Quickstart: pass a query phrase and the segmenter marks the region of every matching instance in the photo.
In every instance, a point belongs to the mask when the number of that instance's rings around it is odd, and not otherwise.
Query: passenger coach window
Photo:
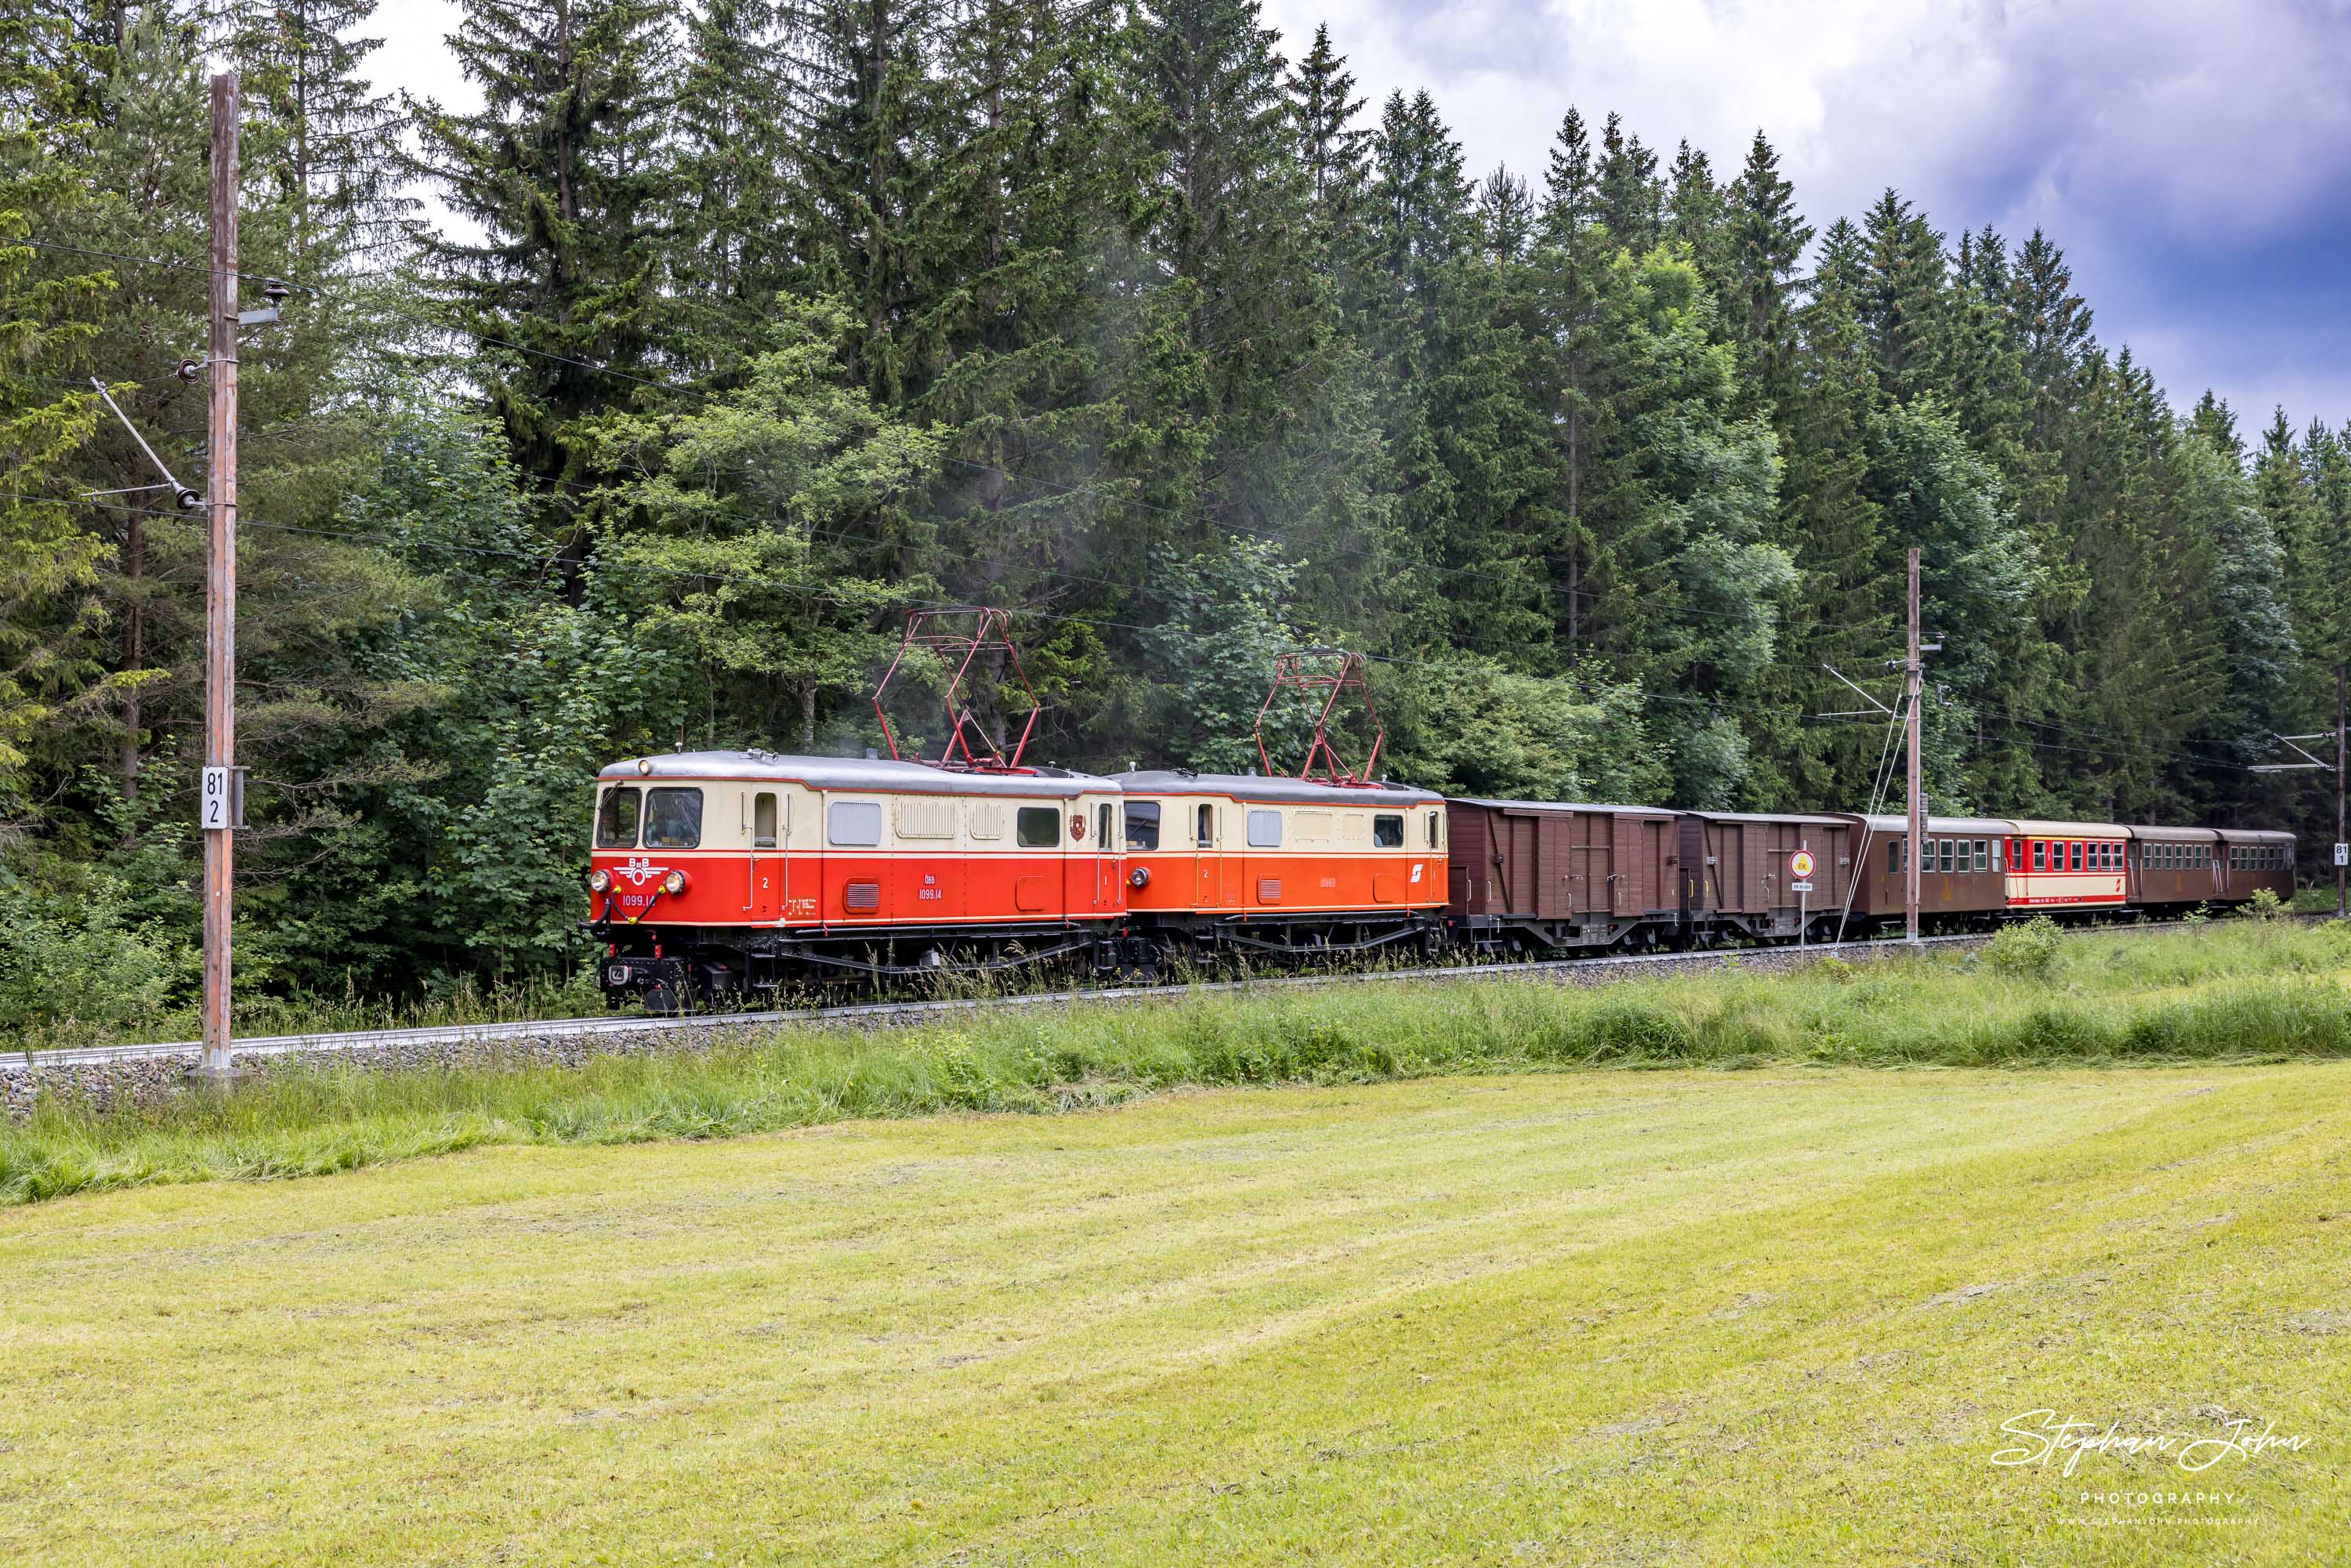
[[[1253,810],[1248,813],[1248,842],[1250,847],[1279,847],[1282,841],[1282,821],[1280,812],[1276,810]]]
[[[1902,869],[1902,845],[1900,841],[1890,840],[1887,844],[1886,871],[1888,874],[1899,873]]]
[[[2046,867],[2046,842],[2042,841],[2034,841],[2032,844],[2032,870],[2036,872],[2044,871]]]
[[[634,786],[622,786],[607,789],[600,805],[595,839],[596,847],[603,849],[625,849],[636,847],[641,791]]]
[[[778,841],[778,798],[773,792],[758,792],[754,799],[753,827],[753,843],[755,848],[775,848]]]
[[[827,836],[829,844],[837,847],[874,847],[882,842],[883,810],[880,803],[868,801],[835,801],[829,806],[827,816]]]
[[[1020,848],[1055,848],[1061,845],[1061,812],[1056,807],[1023,807],[1019,810],[1016,823],[1016,841]]]
[[[1132,851],[1152,852],[1158,850],[1162,811],[1161,802],[1156,801],[1129,800],[1124,807],[1126,847]]]
[[[646,805],[643,847],[650,849],[689,850],[698,847],[701,831],[704,797],[700,788],[663,788],[650,789]]]
[[[1991,848],[1989,841],[1978,840],[1973,841],[1973,870],[1978,873],[1985,873],[1991,869],[1990,855]]]
[[[1373,817],[1373,842],[1376,848],[1401,848],[1405,841],[1405,821],[1402,815],[1376,814]]]

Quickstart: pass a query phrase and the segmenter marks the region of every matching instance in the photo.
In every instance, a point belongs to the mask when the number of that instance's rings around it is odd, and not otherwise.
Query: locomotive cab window
[[[753,844],[755,848],[771,849],[778,846],[778,798],[775,793],[763,791],[755,794],[753,815]]]
[[[1248,845],[1254,848],[1280,847],[1282,841],[1282,818],[1280,810],[1252,809],[1248,812],[1247,828]]]
[[[1196,841],[1198,848],[1206,849],[1215,847],[1215,807],[1205,803],[1197,806]]]
[[[1405,841],[1404,817],[1397,814],[1375,814],[1372,819],[1374,846],[1381,848],[1401,848]]]
[[[1107,853],[1116,852],[1117,846],[1113,838],[1113,809],[1109,803],[1102,803],[1097,808],[1096,840],[1097,852]]]
[[[1016,824],[1016,842],[1021,848],[1058,848],[1061,843],[1061,812],[1056,807],[1023,807],[1019,810]]]
[[[642,791],[634,786],[619,786],[607,789],[600,804],[595,838],[596,847],[602,849],[628,849],[636,847]]]
[[[643,846],[649,849],[690,850],[699,847],[705,794],[699,788],[660,787],[648,790]]]
[[[1131,851],[1152,852],[1158,850],[1162,811],[1161,802],[1150,800],[1130,800],[1124,809],[1126,847]]]
[[[1432,810],[1427,815],[1426,823],[1428,846],[1432,849],[1443,847],[1443,816],[1441,812]]]
[[[829,844],[835,847],[875,847],[882,842],[883,811],[881,803],[872,801],[835,801],[829,806],[827,813],[827,837]]]

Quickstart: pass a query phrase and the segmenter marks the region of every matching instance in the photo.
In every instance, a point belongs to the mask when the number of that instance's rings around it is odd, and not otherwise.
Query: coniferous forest
[[[234,66],[244,87],[242,269],[296,290],[242,345],[239,755],[253,777],[238,887],[240,994],[392,993],[560,973],[572,951],[590,772],[608,760],[684,745],[852,753],[878,740],[868,695],[910,608],[962,602],[1009,608],[1046,711],[1032,760],[1239,767],[1277,651],[1338,643],[1369,654],[1392,776],[1447,791],[1758,809],[1863,808],[1881,797],[1887,730],[1823,665],[1893,699],[1908,546],[1924,549],[1927,780],[1935,810],[2190,821],[2230,816],[2332,839],[2330,779],[2252,773],[2287,734],[2333,726],[2335,664],[2351,654],[2351,434],[2306,411],[2233,411],[2099,338],[2055,234],[2005,235],[1904,199],[1898,166],[1865,212],[1810,211],[1761,131],[1718,156],[1593,104],[1564,103],[1542,168],[1470,170],[1428,94],[1365,101],[1336,35],[1279,38],[1244,0],[468,0],[452,47],[486,101],[470,113],[371,85],[371,0],[0,0],[0,1024],[180,1006],[195,982],[204,538],[88,385],[98,376],[183,480],[203,474],[205,312],[206,69]]]

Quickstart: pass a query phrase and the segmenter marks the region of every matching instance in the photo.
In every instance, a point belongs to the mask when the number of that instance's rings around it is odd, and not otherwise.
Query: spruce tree
[[[565,532],[595,476],[590,420],[609,409],[641,405],[666,368],[653,358],[660,312],[663,80],[665,73],[658,9],[650,0],[469,0],[450,47],[485,97],[481,110],[460,115],[433,101],[411,102],[422,140],[420,169],[481,239],[427,234],[421,248],[438,309],[505,428],[517,467],[537,491],[542,527]]]
[[[1618,246],[1638,254],[1657,244],[1662,233],[1665,189],[1656,173],[1657,156],[1635,135],[1625,132],[1619,114],[1612,111],[1604,120],[1596,172],[1598,217]]]
[[[677,296],[678,335],[688,368],[701,377],[730,381],[758,349],[769,302],[783,282],[789,254],[785,169],[787,68],[774,0],[705,0],[685,19],[675,98],[669,115],[674,141],[661,219],[668,242],[667,286]]]
[[[1683,247],[1707,281],[1719,293],[1725,280],[1727,235],[1723,233],[1727,191],[1715,181],[1709,158],[1685,140],[1678,144],[1667,187],[1662,237]]]
[[[1301,158],[1315,213],[1328,237],[1325,244],[1340,244],[1369,184],[1372,131],[1355,122],[1366,100],[1355,96],[1356,79],[1346,68],[1347,60],[1333,50],[1327,24],[1318,25],[1311,47],[1285,83],[1295,120]]]
[[[0,832],[23,830],[35,807],[26,791],[34,748],[65,707],[102,676],[98,641],[105,618],[97,590],[105,540],[77,525],[80,507],[63,499],[75,455],[101,414],[93,397],[70,389],[98,332],[92,318],[111,280],[95,258],[47,255],[27,246],[36,214],[53,225],[85,199],[76,167],[62,153],[89,133],[72,116],[78,101],[68,76],[41,60],[63,61],[71,45],[63,19],[55,13],[13,9],[0,14]]]
[[[1741,347],[1750,368],[1749,380],[1760,396],[1777,405],[1791,401],[1796,390],[1792,379],[1795,341],[1792,297],[1803,252],[1814,234],[1796,210],[1792,184],[1781,175],[1777,153],[1759,129],[1740,174],[1731,183],[1725,202],[1723,280],[1726,329]]]
[[[274,183],[289,210],[291,261],[307,279],[321,261],[389,256],[400,238],[400,225],[419,204],[400,189],[401,164],[384,152],[402,127],[393,95],[375,92],[360,73],[381,39],[351,37],[378,11],[379,0],[235,0],[226,16],[227,51],[239,68],[246,119],[245,168]]]
[[[1936,356],[1944,325],[1946,267],[1940,237],[1907,202],[1888,187],[1865,215],[1861,230],[1866,243],[1867,286],[1862,295],[1862,319],[1871,333],[1880,375],[1889,393],[1903,401],[1933,389]]]

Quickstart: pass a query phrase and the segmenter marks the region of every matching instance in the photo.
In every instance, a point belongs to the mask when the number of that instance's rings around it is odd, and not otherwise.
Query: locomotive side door
[[[1217,841],[1217,810],[1211,802],[1193,802],[1186,810],[1192,821],[1184,825],[1195,841],[1196,907],[1217,908],[1223,903]]]
[[[788,856],[783,852],[788,827],[789,795],[778,789],[750,790],[747,810],[748,817],[747,838],[747,913],[751,922],[764,924],[778,921],[786,905]]]
[[[1095,804],[1095,892],[1093,907],[1097,913],[1114,913],[1121,907],[1123,896],[1123,843],[1118,807],[1104,800]]]
[[[773,922],[783,917],[791,858],[782,852],[792,833],[792,798],[783,789],[757,789],[750,801],[750,894],[754,922]]]

